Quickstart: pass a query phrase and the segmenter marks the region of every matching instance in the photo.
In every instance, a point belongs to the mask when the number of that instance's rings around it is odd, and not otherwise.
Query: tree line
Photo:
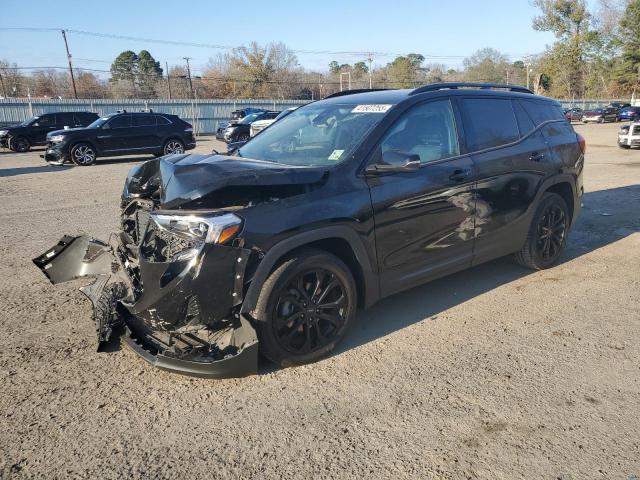
[[[554,33],[555,41],[541,53],[516,60],[493,48],[482,48],[463,60],[461,67],[452,68],[440,63],[429,63],[420,52],[400,55],[383,65],[376,64],[372,70],[373,58],[364,58],[351,64],[331,60],[325,71],[312,71],[302,68],[294,52],[281,42],[264,45],[252,42],[210,59],[207,65],[192,72],[187,65],[175,65],[165,70],[149,51],[124,51],[115,58],[108,72],[97,72],[86,69],[75,68],[76,90],[80,98],[246,98],[317,99],[346,88],[410,88],[427,83],[453,81],[493,82],[528,85],[538,93],[564,99],[626,97],[640,93],[640,0],[601,0],[591,12],[584,0],[532,0],[539,13],[532,20],[532,29]],[[0,61],[2,96],[73,97],[68,70],[41,69],[27,73],[8,61]]]

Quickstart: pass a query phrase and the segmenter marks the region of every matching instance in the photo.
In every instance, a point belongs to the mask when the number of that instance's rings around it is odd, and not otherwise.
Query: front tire
[[[11,150],[18,153],[22,153],[30,151],[31,146],[30,142],[26,137],[18,136],[10,139],[9,146]]]
[[[76,165],[81,166],[89,166],[95,163],[96,157],[96,153],[94,148],[90,144],[82,142],[77,144],[72,147],[70,153],[71,159]]]
[[[565,201],[560,195],[548,192],[543,197],[534,215],[525,243],[520,251],[515,256],[516,260],[523,266],[536,270],[547,269],[556,264],[564,250],[570,221],[568,207]]]
[[[163,155],[180,154],[185,153],[185,147],[183,142],[177,139],[170,139],[165,142],[163,149]]]
[[[312,249],[301,249],[290,256],[270,275],[262,287],[256,307],[257,319],[256,325],[261,351],[265,357],[282,367],[304,364],[318,360],[333,350],[346,333],[355,316],[357,305],[357,296],[354,278],[349,269],[340,259],[324,251]]]

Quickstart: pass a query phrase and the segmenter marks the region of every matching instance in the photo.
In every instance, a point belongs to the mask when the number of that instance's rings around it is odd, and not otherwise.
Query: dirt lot
[[[67,233],[86,232],[103,239],[117,227],[119,197],[126,172],[138,159],[108,160],[87,168],[51,168],[44,165],[36,151],[26,154],[0,153],[1,236],[0,260],[0,478],[228,477],[233,478],[493,478],[630,479],[640,475],[640,151],[623,151],[614,146],[617,125],[576,126],[588,140],[585,207],[561,265],[544,272],[530,273],[505,258],[390,298],[361,315],[347,340],[332,357],[313,365],[279,371],[264,363],[258,376],[221,381],[188,378],[153,369],[124,347],[96,354],[89,304],[74,284],[52,287],[29,261]],[[197,149],[208,152],[216,141],[206,140]]]

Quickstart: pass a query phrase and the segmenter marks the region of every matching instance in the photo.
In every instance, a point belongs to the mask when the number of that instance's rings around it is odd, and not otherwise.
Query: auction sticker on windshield
[[[384,113],[388,111],[393,105],[387,104],[366,104],[364,105],[357,105],[352,111],[352,113]]]
[[[339,160],[342,155],[344,151],[345,150],[334,150],[328,158],[328,160],[332,160],[335,161]]]

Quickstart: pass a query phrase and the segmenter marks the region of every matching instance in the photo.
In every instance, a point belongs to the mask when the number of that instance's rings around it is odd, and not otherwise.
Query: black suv
[[[108,244],[85,236],[65,238],[34,261],[54,284],[90,274],[98,279],[83,290],[92,301],[99,342],[106,341],[119,323],[125,326],[125,342],[150,363],[171,371],[214,377],[247,374],[256,371],[258,346],[265,356],[283,367],[317,360],[332,350],[353,322],[358,307],[369,307],[381,298],[434,279],[509,254],[531,269],[546,269],[558,262],[581,207],[585,141],[566,120],[559,103],[515,86],[483,84],[433,84],[413,90],[346,92],[303,106],[247,142],[233,155],[176,155],[149,161],[131,169],[123,190],[121,231]]]
[[[252,113],[243,118],[238,123],[230,123],[226,128],[224,134],[224,139],[227,143],[240,142],[246,142],[250,137],[250,127],[253,122],[261,120],[267,120],[274,119],[282,112],[276,111],[269,111],[265,112]]]
[[[12,150],[18,152],[27,152],[33,145],[44,145],[46,142],[46,137],[49,132],[66,128],[84,127],[90,124],[99,118],[97,114],[89,112],[59,112],[55,113],[49,113],[34,117],[20,124],[5,128],[0,130],[0,146],[8,147]]]
[[[92,165],[98,157],[138,154],[153,154],[158,156],[183,153],[196,145],[192,126],[175,115],[149,112],[132,113],[120,111],[98,119],[86,127],[54,131],[47,134],[47,148],[43,158],[51,164],[61,164],[69,161],[82,166]]]

